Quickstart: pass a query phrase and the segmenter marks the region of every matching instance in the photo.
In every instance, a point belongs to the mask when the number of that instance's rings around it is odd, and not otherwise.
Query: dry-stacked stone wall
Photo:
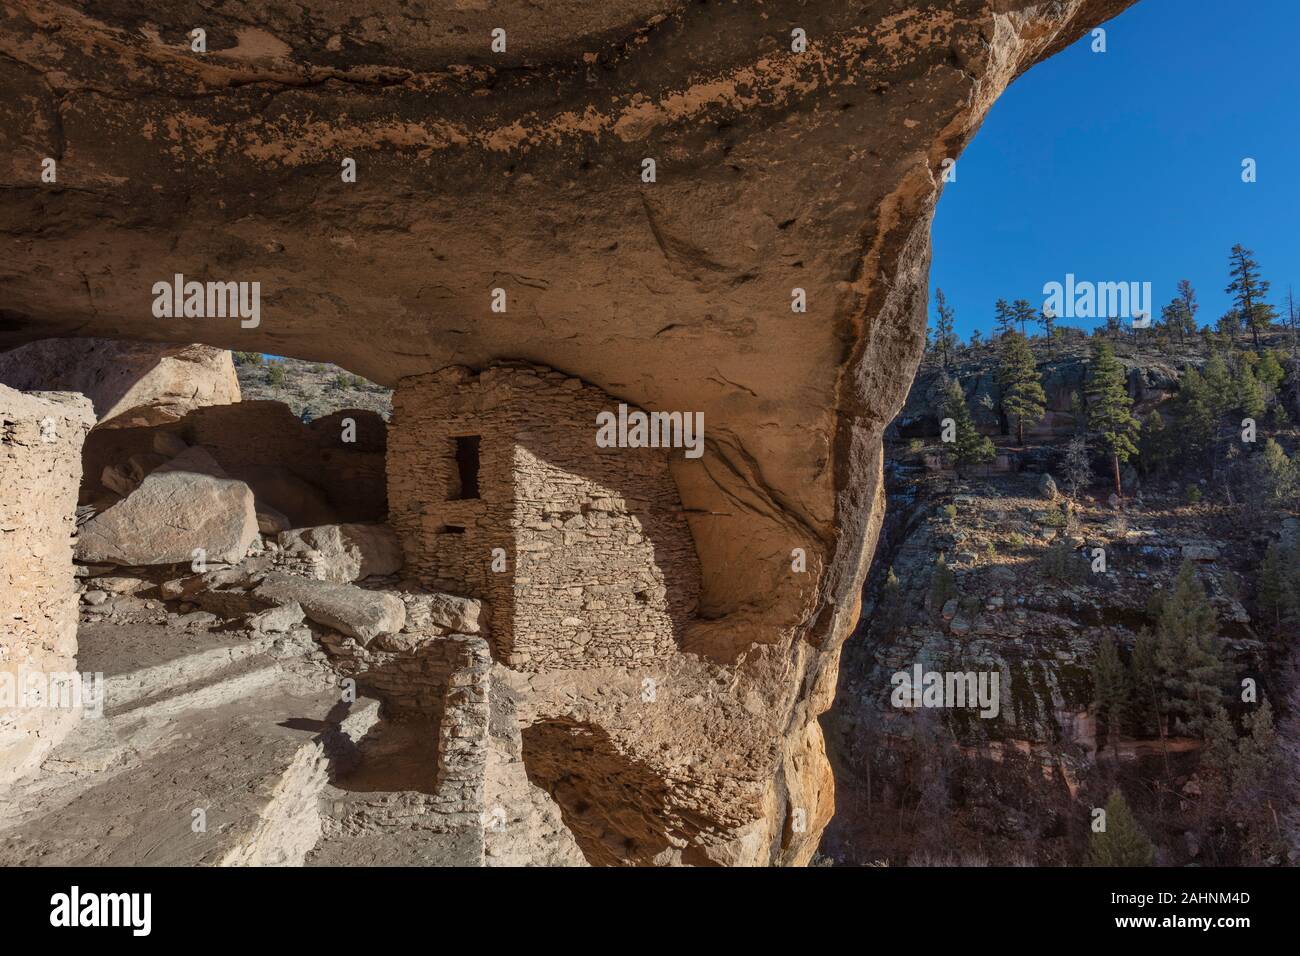
[[[597,447],[597,414],[617,410],[618,401],[580,380],[540,366],[507,365],[474,373],[458,368],[401,380],[396,391],[388,460],[390,522],[403,540],[407,572],[430,586],[486,598],[493,607],[496,655],[510,666],[526,670],[635,664],[672,652],[698,601],[700,572],[694,544],[668,464],[681,449]]]
[[[73,686],[56,675],[75,675],[77,607],[72,560],[72,543],[83,443],[95,420],[89,399],[69,393],[24,393],[0,385],[0,545],[0,786],[35,768],[46,752],[66,733],[77,713],[73,696],[53,698],[49,691],[53,686],[74,694]],[[44,697],[31,692],[43,688]]]

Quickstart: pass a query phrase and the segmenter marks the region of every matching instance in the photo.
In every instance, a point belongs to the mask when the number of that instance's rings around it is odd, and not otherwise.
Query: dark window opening
[[[441,529],[440,533],[445,534],[464,534],[466,530],[464,526],[446,525]]]
[[[452,500],[467,500],[480,498],[479,487],[480,436],[456,436],[454,440],[454,451],[457,469],[458,482],[452,496]]]

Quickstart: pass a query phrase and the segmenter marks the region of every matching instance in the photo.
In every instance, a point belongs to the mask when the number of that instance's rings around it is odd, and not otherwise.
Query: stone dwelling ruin
[[[600,449],[595,444],[595,415],[616,406],[613,399],[576,378],[542,367],[503,365],[475,374],[460,367],[402,380],[394,397],[395,432],[388,451],[390,521],[403,540],[408,572],[430,586],[483,598],[493,607],[493,634],[499,658],[515,669],[640,664],[672,652],[699,599],[699,570],[691,535],[668,464],[668,449]]]
[[[667,862],[694,824],[671,804],[655,774],[619,750],[598,725],[518,696],[509,674],[601,670],[603,683],[668,669],[700,601],[700,566],[665,448],[599,448],[596,419],[618,401],[577,378],[534,364],[499,364],[477,373],[457,366],[399,382],[394,430],[375,414],[345,409],[303,424],[277,401],[231,401],[154,416],[148,394],[176,409],[169,391],[150,392],[147,371],[129,393],[144,403],[95,428],[87,402],[5,390],[9,472],[25,482],[57,468],[49,501],[64,507],[62,520],[46,524],[55,540],[70,535],[72,493],[81,468],[73,576],[38,564],[44,581],[20,573],[28,557],[17,547],[5,552],[12,595],[44,606],[52,648],[32,636],[14,646],[26,667],[103,668],[108,674],[105,726],[78,721],[75,709],[38,711],[6,724],[0,748],[13,789],[0,797],[0,863],[139,861],[130,846],[101,839],[127,793],[165,764],[171,784],[137,800],[129,824],[163,836],[153,858],[175,863],[350,862],[359,852],[379,863],[483,863],[498,816],[517,824],[493,851],[516,862]],[[171,840],[158,816],[188,788],[232,817],[216,841]],[[629,781],[636,781],[652,823],[633,825],[610,817]],[[302,739],[282,730],[324,713],[324,730]],[[35,457],[17,453],[45,431],[63,441],[42,441]],[[53,767],[69,768],[71,780],[37,768],[53,748]],[[83,357],[101,350],[73,339],[68,348]],[[233,751],[245,722],[257,735]],[[43,357],[57,356],[57,343],[35,343]],[[41,553],[66,560],[66,541]],[[172,738],[195,741],[180,757]]]
[[[561,18],[533,3],[395,5],[360,20],[333,0],[253,10],[203,6],[208,52],[191,50],[192,8],[17,0],[5,9],[0,228],[20,252],[1,262],[0,350],[79,335],[149,343],[168,340],[332,362],[400,393],[388,440],[388,509],[407,568],[303,586],[315,620],[255,596],[284,592],[284,550],[342,577],[372,566],[358,541],[394,540],[381,529],[254,531],[256,553],[193,584],[189,566],[148,569],[149,587],[127,595],[141,576],[58,562],[54,594],[82,593],[81,667],[116,646],[114,619],[161,630],[176,660],[132,660],[126,685],[158,688],[192,665],[247,668],[237,680],[273,682],[263,648],[299,649],[308,663],[349,642],[393,657],[360,665],[394,678],[452,659],[420,648],[464,631],[456,618],[434,630],[406,620],[403,600],[444,579],[475,595],[512,580],[482,619],[504,622],[490,669],[486,806],[503,808],[506,830],[461,828],[473,857],[491,859],[491,842],[533,832],[532,847],[584,845],[585,859],[623,863],[806,864],[836,803],[821,729],[883,515],[881,433],[903,402],[924,346],[931,222],[947,159],[958,157],[998,96],[1016,77],[1129,5],[1130,0],[966,0],[960,3],[802,3],[601,4]],[[671,484],[652,456],[577,454],[584,430],[564,421],[563,383],[540,374],[548,418],[520,406],[522,429],[497,445],[476,414],[453,432],[417,399],[429,373],[455,366],[486,370],[514,358],[554,368],[639,408],[703,413],[710,441],[700,460],[671,462]],[[225,705],[190,714],[194,740],[227,740],[210,754],[279,754],[281,745],[306,748],[277,799],[317,786],[316,731],[337,691],[308,702],[278,696],[251,714]],[[262,285],[260,324],[153,316],[147,292],[172,274]],[[318,826],[385,860],[370,820],[404,820],[407,834],[424,833],[417,791],[391,788],[402,775],[362,763],[369,788],[331,794],[330,804],[371,803]],[[538,608],[517,600],[543,544],[565,557],[549,586],[561,612],[537,627]],[[250,832],[301,819],[289,858],[302,859],[316,802],[309,798],[251,813]],[[68,531],[69,511],[50,502],[15,523],[26,551]],[[35,613],[45,598],[22,585],[23,640],[54,648],[61,637]],[[128,806],[148,787],[101,776],[72,821],[93,819],[92,793]],[[479,437],[479,495],[513,481],[518,505],[463,497],[474,437]],[[577,560],[600,545],[610,568],[641,555],[634,588],[609,590],[603,567]],[[127,470],[129,497],[203,481]],[[613,607],[632,618],[626,663],[617,661]],[[683,630],[694,588],[685,522],[699,563],[698,613]],[[326,622],[339,603],[359,614],[349,635]],[[202,601],[239,615],[191,627]],[[490,53],[486,40],[500,23],[511,27],[509,51]],[[507,551],[507,577],[490,584],[491,547]],[[482,537],[486,555],[444,545],[456,535]],[[604,471],[614,460],[654,469],[641,476]],[[340,180],[341,157],[356,158],[356,182]],[[498,783],[526,764],[531,774],[518,788]],[[807,30],[807,50],[790,50],[792,28]],[[207,685],[184,692],[191,703],[213,700]],[[791,311],[791,289],[803,290],[807,311]],[[466,411],[488,393],[469,382]],[[504,291],[509,311],[491,310],[494,289]],[[109,740],[87,752],[127,755]],[[658,180],[637,175],[652,156]],[[18,465],[23,488],[39,480]],[[95,407],[117,414],[109,393]]]

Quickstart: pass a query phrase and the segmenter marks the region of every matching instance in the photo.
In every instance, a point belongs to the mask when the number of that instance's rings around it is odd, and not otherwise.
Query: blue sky
[[[1073,272],[1080,281],[1152,281],[1155,313],[1174,296],[1179,278],[1191,279],[1201,303],[1198,321],[1213,324],[1228,308],[1228,252],[1238,241],[1256,252],[1263,276],[1274,283],[1270,301],[1280,307],[1290,283],[1300,297],[1300,84],[1300,0],[1142,0],[1105,26],[1107,52],[1093,53],[1089,37],[1026,73],[999,100],[957,164],[957,181],[947,184],[936,213],[931,291],[941,287],[956,312],[956,330],[964,342],[975,327],[987,335],[996,298],[1025,298],[1040,306],[1043,285]],[[1249,156],[1258,162],[1258,182],[1242,183],[1242,160]],[[1070,320],[1067,324],[1092,326],[1092,320]]]

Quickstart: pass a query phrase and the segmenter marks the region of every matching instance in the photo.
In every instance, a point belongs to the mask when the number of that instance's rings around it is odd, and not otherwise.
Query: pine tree
[[[1161,730],[1159,719],[1160,681],[1155,635],[1149,630],[1144,628],[1137,637],[1130,660],[1128,687],[1130,691],[1128,709],[1130,724],[1134,734]]]
[[[1004,335],[1014,329],[1015,319],[1011,307],[1006,300],[999,298],[995,304],[995,325],[998,336]]]
[[[936,307],[937,313],[935,321],[934,348],[941,358],[942,367],[946,370],[950,365],[950,352],[957,342],[954,333],[954,310],[948,305],[942,290],[936,288]]]
[[[987,437],[980,434],[976,428],[965,399],[964,393],[958,381],[954,380],[949,382],[945,398],[944,412],[946,417],[951,418],[955,424],[955,432],[953,446],[954,465],[960,474],[965,467],[993,460],[996,453],[991,441]]]
[[[1028,300],[1018,299],[1013,302],[1011,307],[1013,323],[1019,323],[1021,336],[1027,336],[1027,324],[1037,321],[1037,312]]]
[[[997,380],[1000,388],[1002,411],[1016,422],[1018,444],[1023,445],[1025,423],[1033,424],[1042,419],[1045,411],[1046,397],[1032,352],[1025,338],[1018,333],[1012,332],[1003,337]]]
[[[1161,308],[1161,325],[1168,333],[1171,338],[1181,342],[1183,325],[1181,311],[1181,302],[1176,298]]]
[[[1177,296],[1162,309],[1162,317],[1165,326],[1172,338],[1176,338],[1181,345],[1189,335],[1195,335],[1197,331],[1196,314],[1199,308],[1194,290],[1189,280],[1179,280]]]
[[[1204,729],[1215,708],[1221,704],[1224,673],[1217,634],[1218,621],[1190,561],[1185,561],[1179,571],[1172,594],[1163,602],[1156,626],[1156,662],[1160,675],[1162,694],[1162,709],[1170,716],[1172,727],[1180,733],[1196,734]]]
[[[1268,388],[1271,392],[1276,393],[1280,388],[1285,377],[1285,372],[1274,349],[1265,350],[1255,371],[1256,376],[1260,382]]]
[[[1171,457],[1168,439],[1163,418],[1157,410],[1153,409],[1142,421],[1139,458],[1146,473],[1155,473],[1164,469]]]
[[[1300,361],[1300,309],[1297,309],[1292,289],[1288,287],[1287,304],[1287,315],[1284,323],[1290,332],[1292,361]]]
[[[888,569],[886,579],[876,600],[874,608],[870,616],[870,629],[881,640],[893,634],[902,624],[904,609],[900,583],[892,565]]]
[[[1040,573],[1045,578],[1065,584],[1074,584],[1079,582],[1084,575],[1083,566],[1074,550],[1065,538],[1057,537],[1041,556]]]
[[[1116,789],[1111,792],[1105,807],[1105,829],[1091,834],[1088,850],[1088,865],[1095,867],[1141,867],[1153,865],[1155,857],[1154,846],[1141,828],[1120,791]]]
[[[1113,637],[1108,634],[1101,639],[1092,669],[1094,688],[1094,701],[1098,718],[1105,722],[1107,738],[1113,746],[1117,744],[1120,735],[1127,725],[1128,709],[1131,692],[1128,682],[1128,674],[1120,657]]]
[[[1132,401],[1128,394],[1125,372],[1108,343],[1098,340],[1093,343],[1092,361],[1087,386],[1089,428],[1111,458],[1116,494],[1122,497],[1120,466],[1139,451],[1135,442],[1141,424],[1131,413]]]
[[[1232,807],[1234,817],[1245,825],[1244,848],[1245,863],[1261,863],[1282,849],[1275,804],[1279,796],[1289,803],[1294,797],[1288,792],[1280,793],[1279,772],[1283,756],[1280,750],[1271,707],[1264,698],[1244,719],[1245,734],[1239,743],[1233,778]]]
[[[1249,363],[1244,361],[1238,363],[1236,373],[1233,377],[1232,388],[1235,405],[1244,415],[1256,419],[1262,418],[1265,411],[1265,404],[1263,391]]]
[[[1226,337],[1230,345],[1235,346],[1237,334],[1241,331],[1242,321],[1240,315],[1237,311],[1233,310],[1222,315],[1216,324],[1215,329],[1220,337]]]
[[[1204,743],[1197,769],[1201,792],[1196,813],[1198,820],[1196,830],[1211,856],[1217,860],[1224,849],[1221,824],[1228,811],[1233,789],[1234,764],[1237,756],[1237,733],[1227,712],[1223,707],[1217,707],[1207,724],[1204,733]]]
[[[1230,255],[1230,274],[1232,281],[1224,291],[1234,297],[1235,312],[1239,322],[1251,330],[1255,350],[1259,351],[1259,330],[1266,327],[1276,318],[1276,310],[1264,302],[1271,284],[1261,278],[1258,264],[1252,251],[1237,243],[1232,249]]]
[[[1189,461],[1196,461],[1212,450],[1217,432],[1218,420],[1207,384],[1201,374],[1194,369],[1189,369],[1182,377],[1174,404],[1173,416],[1176,423],[1183,457]]]
[[[1282,849],[1276,803],[1291,798],[1283,789],[1279,774],[1282,759],[1271,706],[1265,698],[1244,717],[1244,732],[1240,737],[1223,707],[1217,708],[1207,727],[1198,772],[1201,781],[1200,828],[1216,863],[1260,864]]]
[[[1257,603],[1260,614],[1274,634],[1280,634],[1284,612],[1288,604],[1288,575],[1283,550],[1277,542],[1270,542],[1267,548],[1257,574]]]
[[[1300,633],[1300,544],[1282,551],[1283,565],[1283,591],[1281,603],[1282,634],[1286,636]]]
[[[934,567],[931,577],[929,595],[931,608],[935,611],[940,611],[945,603],[957,596],[956,583],[955,577],[948,566],[944,555],[940,554],[934,563]]]
[[[1237,759],[1234,763],[1234,796],[1238,804],[1243,807],[1255,802],[1253,798],[1255,789],[1273,776],[1279,756],[1277,736],[1271,706],[1267,699],[1261,699],[1259,705],[1248,712],[1243,721],[1245,733],[1238,745]]]
[[[1211,471],[1216,474],[1222,457],[1221,450],[1223,438],[1222,425],[1223,418],[1234,408],[1236,401],[1236,391],[1229,367],[1222,354],[1216,348],[1202,367],[1201,378],[1204,388],[1201,397],[1205,403],[1205,411],[1209,421],[1200,423],[1208,433],[1208,446],[1211,456]]]
[[[1204,364],[1201,374],[1207,388],[1212,410],[1218,419],[1233,408],[1235,396],[1235,392],[1229,367],[1222,353],[1216,350]]]
[[[1252,483],[1260,493],[1260,500],[1265,506],[1285,509],[1294,505],[1296,497],[1300,494],[1300,472],[1295,461],[1287,457],[1283,448],[1273,439],[1269,437],[1259,453],[1252,458],[1251,466]]]
[[[1043,335],[1050,345],[1054,339],[1056,326],[1055,323],[1055,316],[1050,311],[1043,309],[1038,314],[1036,321],[1042,330]]]

